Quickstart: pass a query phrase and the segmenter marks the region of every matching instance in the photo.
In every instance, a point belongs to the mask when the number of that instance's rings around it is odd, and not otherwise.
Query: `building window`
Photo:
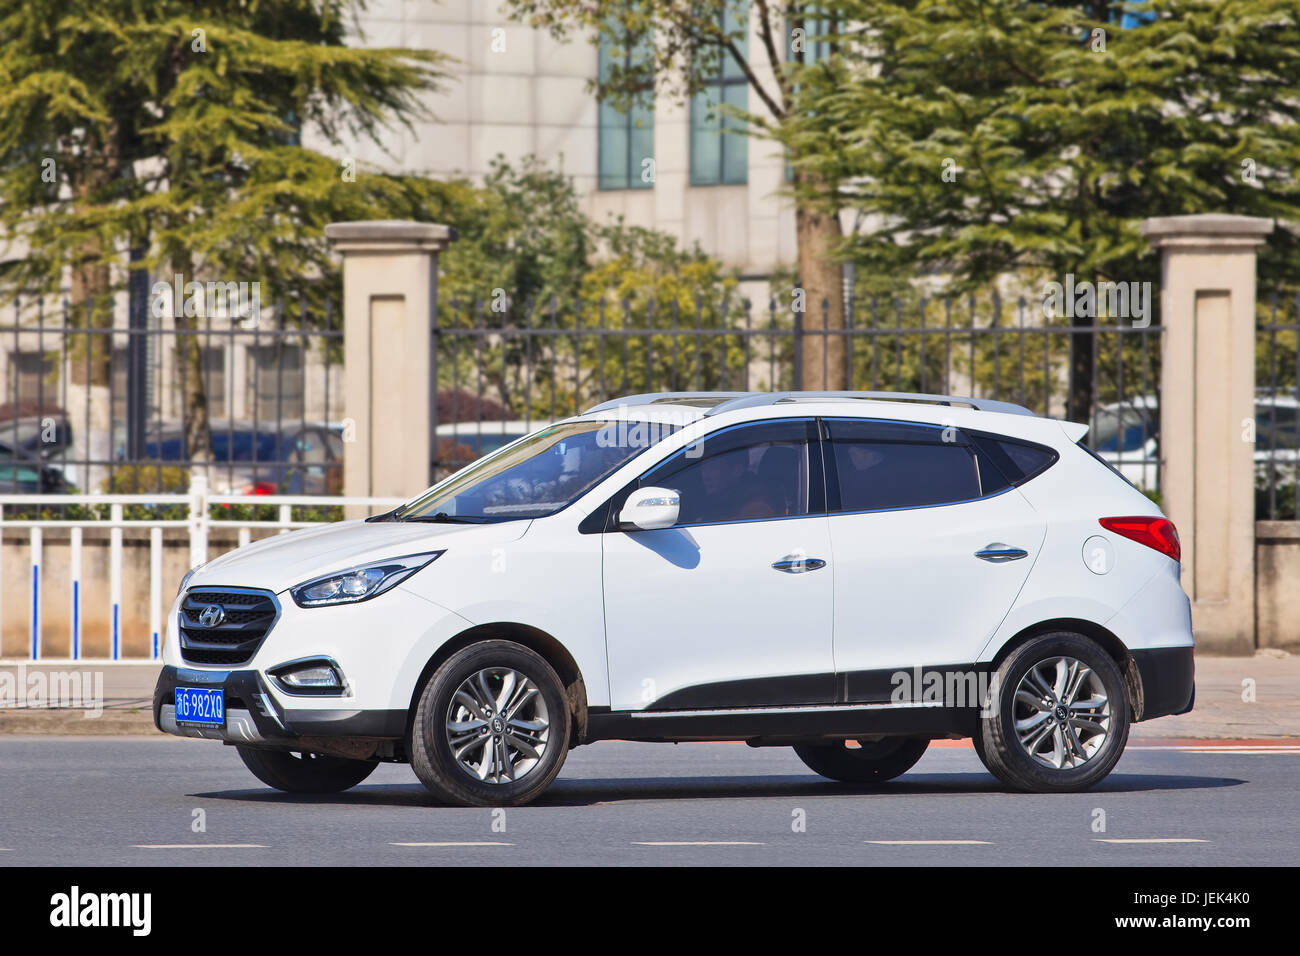
[[[226,397],[227,393],[226,366],[226,348],[218,346],[202,348],[201,353],[205,395],[209,418],[219,418],[227,415]]]
[[[739,120],[722,114],[720,107],[724,105],[744,110],[748,107],[748,82],[740,66],[729,52],[723,52],[717,74],[706,81],[706,87],[694,95],[691,102],[691,184],[698,186],[747,183],[748,156],[745,124]],[[740,33],[736,44],[742,56],[748,56],[747,13],[737,11],[728,3],[721,16],[721,27],[726,34]]]
[[[58,353],[48,353],[36,351],[17,351],[9,353],[9,388],[0,399],[0,403],[10,403],[16,396],[19,406],[30,406],[34,408],[41,402],[54,405],[58,400],[57,377],[57,363]]]
[[[264,345],[248,348],[249,364],[247,380],[253,415],[261,422],[273,421],[278,422],[303,416],[304,376],[302,348],[298,346],[278,345]]]
[[[808,65],[819,63],[829,58],[832,50],[832,43],[827,37],[835,28],[835,17],[817,5],[806,5],[794,11],[787,19],[787,59],[791,62],[798,62]],[[796,37],[802,41],[796,45]],[[801,30],[802,34],[796,34],[796,30]]]
[[[648,189],[654,186],[654,116],[652,82],[639,87],[646,102],[637,101],[621,112],[610,101],[602,100],[598,103],[598,183],[600,189]],[[653,58],[653,36],[648,31],[638,36],[624,35],[621,42],[602,32],[599,47],[599,79],[603,85],[615,70],[626,71]]]

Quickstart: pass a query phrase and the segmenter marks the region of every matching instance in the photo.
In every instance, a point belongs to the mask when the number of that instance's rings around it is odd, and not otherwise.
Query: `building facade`
[[[629,224],[665,231],[687,246],[696,243],[754,286],[778,267],[793,267],[796,257],[793,203],[784,194],[787,166],[779,145],[735,132],[710,104],[722,102],[757,112],[764,108],[730,58],[707,91],[684,103],[660,93],[649,107],[623,113],[598,102],[590,86],[617,56],[637,56],[637,43],[622,51],[581,36],[562,43],[548,33],[508,19],[497,0],[375,0],[359,15],[357,44],[437,50],[455,59],[447,68],[452,80],[424,103],[434,119],[393,134],[382,147],[356,145],[356,160],[386,169],[442,177],[483,177],[498,154],[513,162],[531,154],[572,176],[587,213],[598,220],[621,216]],[[749,58],[759,79],[772,79],[765,55]],[[749,50],[761,50],[753,18],[748,21]]]

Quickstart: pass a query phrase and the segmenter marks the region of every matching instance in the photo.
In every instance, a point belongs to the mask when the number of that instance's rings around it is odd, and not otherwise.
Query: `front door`
[[[614,710],[692,710],[833,702],[835,690],[832,650],[833,584],[820,452],[812,419],[780,419],[729,427],[672,456],[641,477],[638,486],[674,488],[680,495],[680,520],[674,528],[651,531],[618,531],[604,534],[604,597],[612,705]]]

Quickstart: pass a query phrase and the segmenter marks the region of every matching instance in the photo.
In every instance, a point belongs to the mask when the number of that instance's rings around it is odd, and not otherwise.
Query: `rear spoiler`
[[[1072,443],[1077,443],[1085,436],[1091,427],[1087,424],[1061,420],[1060,424],[1066,435]]]

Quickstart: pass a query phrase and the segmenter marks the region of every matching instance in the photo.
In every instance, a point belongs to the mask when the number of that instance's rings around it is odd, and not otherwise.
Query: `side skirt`
[[[758,708],[731,708],[710,710],[593,712],[588,715],[588,732],[584,742],[612,739],[660,742],[715,741],[746,741],[756,745],[776,745],[818,740],[855,739],[860,737],[885,736],[969,737],[978,726],[979,709],[949,707],[942,704],[894,703],[866,703]]]

